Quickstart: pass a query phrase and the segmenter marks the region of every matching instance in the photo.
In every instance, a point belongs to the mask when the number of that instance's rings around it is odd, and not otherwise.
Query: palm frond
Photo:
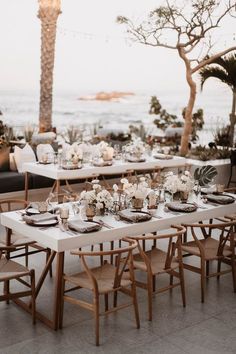
[[[216,59],[210,64],[201,70],[200,69],[201,83],[201,89],[202,89],[205,82],[208,78],[213,77],[214,77],[220,80],[224,83],[228,85],[231,89],[236,90],[236,53],[233,53],[229,55],[224,57],[220,57]],[[213,65],[216,64],[217,66]]]
[[[230,85],[228,81],[228,76],[224,69],[218,68],[220,67],[213,66],[211,67],[210,65],[199,71],[201,72],[199,72],[201,79],[201,89],[203,89],[203,86],[206,80],[210,78],[215,78],[225,83],[231,87],[231,83]]]

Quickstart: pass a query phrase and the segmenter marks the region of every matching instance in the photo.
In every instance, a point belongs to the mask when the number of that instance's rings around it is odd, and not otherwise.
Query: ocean
[[[64,133],[69,126],[76,126],[93,130],[94,125],[102,127],[106,130],[119,131],[126,131],[130,124],[138,124],[143,123],[148,131],[153,131],[153,121],[156,116],[148,114],[150,100],[152,95],[156,95],[162,105],[169,113],[174,114],[180,117],[183,108],[186,104],[188,97],[188,92],[183,90],[170,90],[166,91],[160,90],[156,92],[137,92],[132,96],[128,96],[117,101],[93,101],[79,100],[79,97],[83,96],[96,94],[96,92],[80,91],[78,92],[55,92],[53,106],[53,125],[57,127],[57,131]],[[3,114],[1,118],[5,123],[13,126],[16,135],[21,135],[26,125],[33,125],[37,126],[38,120],[39,93],[19,91],[0,91],[0,109]],[[203,108],[205,123],[204,129],[200,134],[199,143],[205,144],[212,140],[215,130],[229,123],[229,115],[231,108],[232,95],[230,90],[224,87],[206,91],[198,94],[196,102],[195,108]]]

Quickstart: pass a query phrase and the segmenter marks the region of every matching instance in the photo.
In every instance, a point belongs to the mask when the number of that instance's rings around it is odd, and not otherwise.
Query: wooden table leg
[[[25,172],[25,196],[24,198],[27,202],[28,200],[28,196],[29,182],[29,172]]]
[[[57,330],[59,325],[59,321],[61,308],[62,285],[64,266],[64,252],[59,252],[61,253],[57,253],[56,260],[57,261],[56,266],[56,273],[55,286],[54,301],[53,320],[53,326],[54,330]]]

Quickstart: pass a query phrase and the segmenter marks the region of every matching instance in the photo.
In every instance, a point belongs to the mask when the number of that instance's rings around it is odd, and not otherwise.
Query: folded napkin
[[[121,217],[119,218],[132,222],[140,222],[150,220],[152,217],[150,213],[146,212],[138,211],[130,209],[126,209],[121,211],[117,214]]]
[[[235,198],[232,196],[223,194],[219,195],[209,194],[204,197],[209,201],[212,202],[219,204],[224,204],[222,205],[227,204],[233,203],[235,202]]]
[[[84,233],[96,231],[100,230],[102,227],[102,225],[100,223],[85,221],[77,219],[75,219],[68,222],[69,229],[70,228],[77,231],[81,233]]]
[[[152,156],[156,159],[165,160],[173,159],[173,156],[172,155],[158,154],[158,153]]]
[[[169,210],[183,212],[192,212],[197,210],[197,205],[193,203],[188,203],[174,202],[170,202],[172,203],[167,203],[166,206]]]
[[[46,212],[46,213],[39,214],[30,216],[26,215],[23,216],[23,219],[25,222],[33,224],[41,222],[53,220],[57,219],[58,218],[54,215],[50,213]]]

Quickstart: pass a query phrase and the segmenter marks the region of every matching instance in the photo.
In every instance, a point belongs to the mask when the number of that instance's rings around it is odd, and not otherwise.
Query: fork
[[[109,229],[113,229],[114,227],[106,223],[101,219],[97,220],[101,223],[101,225]]]

